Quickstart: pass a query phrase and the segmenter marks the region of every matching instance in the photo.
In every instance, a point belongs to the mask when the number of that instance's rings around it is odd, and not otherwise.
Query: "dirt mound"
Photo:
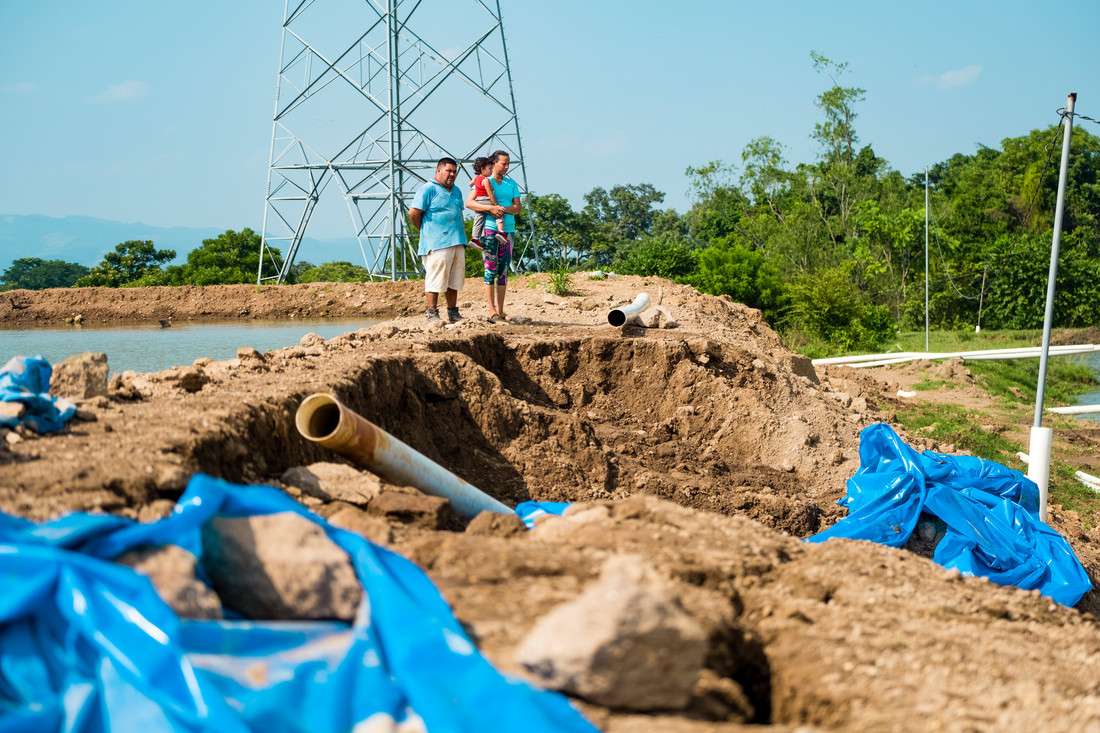
[[[786,349],[757,311],[674,284],[635,278],[577,282],[574,297],[551,295],[540,277],[519,278],[509,291],[509,311],[521,324],[493,325],[484,318],[474,282],[459,301],[468,319],[442,328],[425,328],[418,283],[334,285],[325,297],[330,315],[366,314],[397,319],[378,326],[267,353],[244,350],[233,360],[116,379],[109,395],[82,402],[83,418],[62,434],[39,438],[29,434],[0,453],[0,508],[39,520],[72,510],[102,510],[145,519],[167,512],[193,472],[282,487],[309,507],[409,556],[430,574],[482,650],[500,669],[526,676],[514,652],[541,617],[591,587],[608,557],[631,554],[669,583],[678,604],[707,634],[707,658],[687,707],[645,716],[579,701],[596,724],[609,731],[738,730],[743,724],[853,730],[1076,729],[1100,714],[1094,693],[1100,674],[1091,664],[1099,636],[1092,615],[1057,606],[1039,595],[952,574],[913,553],[859,542],[800,543],[842,516],[835,504],[856,468],[859,430],[898,408],[897,386],[859,370],[831,367],[818,371]],[[282,483],[311,465],[339,458],[296,435],[292,418],[302,398],[326,391],[422,453],[509,505],[529,499],[580,503],[566,517],[546,519],[530,533],[502,521],[464,521],[383,482],[365,498]],[[49,322],[79,306],[86,320],[119,312],[117,298],[156,315],[169,302],[177,319],[218,314],[297,313],[326,289],[317,284],[290,289],[235,286],[184,293],[89,290],[77,304],[61,292],[0,294],[0,309],[35,315],[21,322]],[[661,296],[680,327],[655,329],[606,326],[606,313],[641,290]],[[1052,522],[1077,549],[1091,574],[1100,569],[1100,533],[1053,507]],[[966,379],[958,364],[947,364],[938,379]]]
[[[1067,329],[1052,333],[1051,338],[1051,345],[1100,344],[1100,327],[1093,326],[1082,329]]]

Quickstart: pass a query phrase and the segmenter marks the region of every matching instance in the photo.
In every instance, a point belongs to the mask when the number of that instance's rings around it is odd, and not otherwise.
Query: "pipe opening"
[[[611,326],[618,327],[624,325],[626,321],[626,315],[621,309],[616,309],[608,312],[608,322]]]
[[[340,405],[331,398],[325,395],[315,395],[308,398],[302,403],[296,416],[296,421],[299,432],[311,440],[320,441],[333,435],[339,426],[341,415]]]

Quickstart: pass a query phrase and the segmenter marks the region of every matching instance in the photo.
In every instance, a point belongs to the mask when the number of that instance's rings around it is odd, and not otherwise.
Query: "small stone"
[[[205,384],[211,381],[202,369],[193,367],[182,369],[179,375],[178,384],[180,388],[189,393],[194,393],[201,390]]]
[[[383,491],[369,503],[367,509],[370,514],[383,517],[389,521],[434,530],[444,529],[454,524],[457,519],[450,507],[450,502],[446,499],[425,494],[413,490],[408,493],[399,491]]]
[[[470,535],[485,536],[508,537],[526,534],[528,530],[521,519],[515,514],[509,514],[487,511],[482,511],[472,519],[465,532]]]
[[[61,396],[71,399],[80,400],[96,396],[106,396],[108,392],[108,375],[109,371],[106,353],[100,352],[86,352],[66,359],[54,366],[50,383],[50,395]]]
[[[22,417],[26,410],[25,403],[14,401],[0,401],[0,416],[18,419]]]
[[[304,347],[310,347],[323,346],[325,342],[324,338],[315,333],[311,332],[304,335],[300,340],[300,345]]]
[[[203,564],[224,604],[252,619],[335,619],[352,622],[364,594],[348,555],[325,535],[321,526],[297,514],[285,512],[275,514],[240,518],[216,517],[205,525],[202,532]]]
[[[221,603],[216,593],[197,578],[195,573],[196,559],[192,554],[175,545],[166,545],[159,547],[130,551],[117,558],[115,562],[131,567],[151,580],[160,597],[181,617],[196,619],[219,619],[223,617]]]
[[[393,531],[391,527],[384,519],[372,516],[362,509],[353,505],[342,502],[334,502],[317,511],[333,525],[364,537],[375,544],[386,546],[393,543]]]
[[[319,462],[306,466],[294,467],[283,473],[280,479],[283,483],[299,488],[304,493],[328,502],[340,501],[355,505],[367,506],[381,491],[381,480],[370,472],[361,472],[350,466],[328,462]]]
[[[680,710],[688,704],[707,653],[707,637],[702,628],[675,603],[673,594],[662,579],[638,557],[617,555],[606,563],[600,579],[571,602],[559,605],[542,618],[519,646],[515,657],[541,685],[573,694],[600,705],[631,710]]]
[[[266,360],[263,354],[256,349],[251,347],[240,347],[237,351],[237,358],[241,361],[242,365],[263,365]]]

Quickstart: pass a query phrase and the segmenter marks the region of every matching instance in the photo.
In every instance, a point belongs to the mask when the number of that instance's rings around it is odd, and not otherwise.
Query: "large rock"
[[[362,589],[348,555],[325,535],[320,526],[297,514],[287,513],[241,518],[217,517],[203,527],[203,563],[224,605],[254,619],[336,619],[352,622],[363,596]]]
[[[62,396],[70,399],[81,400],[108,394],[108,376],[109,370],[106,353],[86,352],[67,359],[53,366],[50,388],[51,396]]]
[[[159,595],[180,617],[196,619],[222,619],[222,606],[215,592],[195,577],[196,558],[190,553],[175,545],[165,545],[160,547],[130,551],[117,558],[116,562],[131,567],[151,580]]]
[[[283,483],[298,488],[304,493],[327,502],[341,501],[360,506],[365,506],[381,492],[381,480],[372,473],[359,471],[347,465],[327,462],[319,462],[310,465],[293,467],[284,472],[280,478]]]
[[[518,648],[515,659],[534,675],[538,683],[609,707],[636,710],[681,709],[688,704],[705,659],[707,645],[706,632],[675,603],[665,582],[648,566],[634,556],[616,556],[607,561],[599,580],[573,601],[558,606],[537,623]]]

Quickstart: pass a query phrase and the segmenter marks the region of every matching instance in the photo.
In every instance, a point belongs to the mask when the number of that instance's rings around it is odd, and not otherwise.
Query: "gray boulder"
[[[598,581],[574,600],[556,607],[536,624],[516,651],[516,660],[533,674],[539,685],[569,693],[607,707],[636,710],[683,709],[689,702],[707,652],[706,632],[677,605],[667,584],[655,572],[635,556],[617,556],[608,560]]]
[[[253,619],[334,619],[352,622],[364,595],[348,555],[325,535],[320,526],[294,513],[286,512],[271,515],[236,518],[217,517],[203,527],[203,563],[223,604]]]

